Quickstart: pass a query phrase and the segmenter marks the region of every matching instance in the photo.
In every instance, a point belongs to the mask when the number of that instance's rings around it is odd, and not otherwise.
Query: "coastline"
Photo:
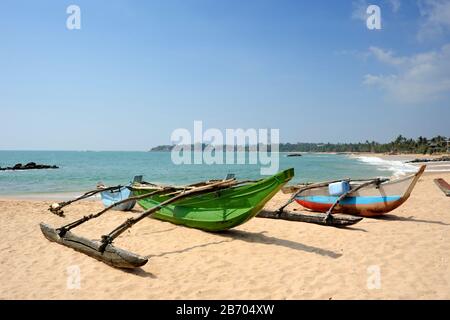
[[[440,157],[440,155],[434,155],[432,156],[420,154],[408,154],[392,155],[380,153],[354,153],[356,152],[342,154],[343,156],[359,160],[374,167],[374,168],[392,172],[392,174],[385,177],[394,179],[415,172],[422,163],[415,163],[405,164],[406,161],[417,159],[427,159]],[[84,193],[88,189],[80,189],[79,191],[61,192],[39,192],[0,194],[0,200],[38,200],[45,201],[49,200],[58,201],[63,201],[72,199]],[[440,173],[450,172],[450,162],[426,162],[427,168],[425,173],[427,174],[435,172]],[[312,154],[330,154],[337,155],[334,152],[313,152]],[[95,199],[100,199],[100,196],[96,194]]]

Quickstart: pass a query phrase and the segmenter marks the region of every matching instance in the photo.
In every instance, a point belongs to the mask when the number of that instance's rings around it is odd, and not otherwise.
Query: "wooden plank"
[[[361,221],[364,218],[349,215],[337,214],[332,214],[332,219],[328,222],[325,221],[326,213],[303,213],[285,209],[280,215],[275,211],[263,210],[256,216],[262,218],[278,219],[292,221],[311,223],[323,225],[339,227],[343,227],[353,225]]]
[[[450,184],[445,181],[445,180],[441,178],[436,178],[438,179],[434,179],[435,184],[443,191],[446,196],[450,196]]]
[[[63,237],[60,237],[56,230],[50,226],[41,222],[40,227],[42,232],[47,239],[86,254],[112,266],[119,268],[133,268],[140,267],[146,264],[148,260],[148,258],[140,256],[131,252],[118,248],[110,244],[107,245],[103,253],[98,250],[101,244],[101,242],[80,237],[68,231]]]
[[[107,235],[108,240],[108,244],[80,237],[72,233],[66,228],[67,231],[62,238],[55,229],[44,223],[40,224],[41,230],[46,238],[49,240],[66,246],[88,255],[112,266],[120,268],[135,268],[146,264],[149,259],[113,246],[111,242],[125,231],[144,218],[159,210],[164,206],[190,196],[194,195],[203,194],[218,190],[229,188],[236,184],[235,179],[230,179],[217,182],[185,191],[181,190],[179,194],[172,197],[145,211],[135,218],[130,218],[116,228]],[[112,207],[111,206],[85,219],[79,219],[69,226],[73,228],[93,218],[101,215]],[[150,195],[146,194],[140,196],[132,197],[125,200],[147,197]]]

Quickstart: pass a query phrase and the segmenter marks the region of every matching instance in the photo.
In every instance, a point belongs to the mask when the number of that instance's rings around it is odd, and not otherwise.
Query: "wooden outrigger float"
[[[241,224],[254,217],[271,198],[294,176],[294,169],[288,169],[268,178],[254,182],[238,182],[234,177],[219,181],[215,180],[187,186],[183,188],[173,187],[159,187],[153,190],[117,202],[97,213],[86,216],[56,229],[44,223],[40,224],[41,230],[47,239],[74,249],[115,267],[122,268],[135,268],[147,264],[148,258],[133,253],[116,247],[112,244],[115,239],[132,226],[147,217],[158,213],[171,216],[167,221],[209,231],[219,231],[229,229]],[[126,202],[143,200],[148,198],[153,199],[153,204],[137,217],[128,219],[108,234],[102,236],[100,241],[86,239],[73,234],[70,230],[92,219],[97,218],[113,208]]]
[[[450,196],[450,184],[443,179],[441,178],[436,178],[438,179],[434,179],[435,184],[436,184],[441,191],[447,196]]]
[[[148,257],[143,257],[125,250],[116,247],[111,244],[108,244],[103,248],[104,243],[100,241],[92,240],[77,236],[69,231],[67,231],[63,236],[60,229],[55,229],[45,223],[41,223],[40,226],[41,230],[45,237],[49,240],[66,246],[88,255],[115,267],[122,268],[134,268],[142,266],[146,264],[148,260]]]
[[[310,223],[328,226],[341,227],[345,227],[353,225],[361,221],[364,218],[360,217],[352,216],[340,214],[333,214],[331,219],[327,219],[326,214],[322,213],[304,213],[296,211],[284,209],[285,210],[277,211],[262,210],[256,217],[262,218],[277,219],[291,221]]]

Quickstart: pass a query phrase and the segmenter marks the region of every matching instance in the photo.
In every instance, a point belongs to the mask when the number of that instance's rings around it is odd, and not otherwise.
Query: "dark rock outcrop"
[[[24,165],[20,163],[15,164],[13,167],[9,167],[3,168],[0,167],[0,171],[13,170],[24,170],[43,169],[58,169],[59,167],[55,165],[36,164],[35,162],[30,162]]]
[[[14,165],[12,169],[15,170],[21,169],[22,168],[22,164],[21,163],[17,163],[19,164]]]
[[[405,163],[415,163],[432,162],[437,162],[446,161],[450,161],[450,156],[441,156],[440,158],[428,159],[421,159],[417,158],[413,160],[408,161]]]

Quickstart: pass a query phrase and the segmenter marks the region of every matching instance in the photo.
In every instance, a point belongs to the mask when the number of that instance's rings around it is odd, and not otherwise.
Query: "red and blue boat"
[[[321,183],[317,187],[311,186],[307,186],[303,188],[299,188],[295,197],[295,201],[304,207],[313,211],[320,212],[327,212],[337,201],[338,203],[333,209],[333,213],[338,213],[349,214],[367,217],[379,216],[391,211],[403,204],[409,197],[418,180],[425,170],[425,166],[421,166],[417,173],[398,179],[377,184],[371,184],[356,190],[359,185],[368,181],[359,180],[357,181],[348,180],[350,192],[343,199],[339,199],[339,195],[331,195],[329,185],[331,184]],[[354,194],[350,191],[355,188]]]

